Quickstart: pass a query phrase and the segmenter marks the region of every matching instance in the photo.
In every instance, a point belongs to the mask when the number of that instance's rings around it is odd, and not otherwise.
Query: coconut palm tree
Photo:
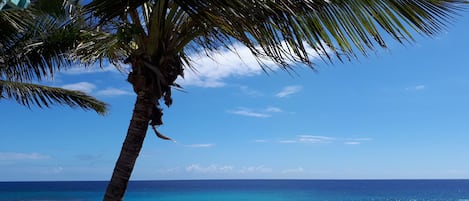
[[[171,96],[172,89],[181,87],[175,82],[178,77],[183,77],[183,71],[191,68],[191,55],[195,52],[205,52],[209,57],[212,52],[225,49],[235,51],[235,45],[241,44],[247,47],[258,60],[260,65],[268,70],[269,65],[262,63],[267,59],[273,61],[282,69],[291,70],[293,65],[302,64],[313,68],[310,55],[311,51],[318,53],[326,60],[347,60],[380,48],[386,48],[389,39],[402,43],[413,42],[413,35],[420,34],[431,36],[442,30],[466,1],[462,0],[230,0],[139,0],[127,1],[105,0],[92,0],[84,6],[82,15],[90,25],[80,31],[80,35],[74,35],[79,42],[69,54],[76,60],[88,64],[98,61],[107,60],[117,66],[129,65],[131,69],[127,80],[133,87],[136,97],[133,113],[124,143],[106,192],[104,200],[122,200],[149,126],[162,139],[171,139],[158,132],[157,127],[162,124],[162,104],[169,106],[173,103]]]
[[[104,114],[106,110],[106,104],[80,91],[68,90],[60,88],[41,85],[37,83],[43,79],[47,79],[52,78],[54,73],[64,66],[69,66],[73,61],[67,58],[66,53],[76,40],[69,40],[69,38],[74,38],[73,32],[79,33],[79,29],[72,29],[77,26],[68,26],[64,23],[68,21],[64,8],[63,1],[49,0],[35,3],[27,9],[12,9],[0,11],[0,55],[0,98],[12,99],[21,104],[29,107],[33,105],[41,107],[48,107],[55,104],[66,105],[73,107],[80,107],[87,110],[92,109],[100,114]]]

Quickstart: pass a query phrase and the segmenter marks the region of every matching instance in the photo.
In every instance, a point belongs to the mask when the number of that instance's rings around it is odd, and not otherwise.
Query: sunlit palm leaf
[[[410,1],[380,0],[332,0],[328,1],[320,0],[269,0],[263,1],[241,0],[201,0],[147,1],[143,0],[135,1],[117,1],[95,0],[86,6],[89,12],[100,18],[102,23],[114,19],[122,18],[146,2],[153,2],[154,8],[158,5],[165,5],[168,9],[172,4],[176,4],[188,14],[191,20],[197,22],[191,27],[203,29],[198,36],[203,37],[200,47],[215,48],[217,46],[208,44],[226,44],[228,38],[233,38],[247,46],[256,57],[268,57],[277,63],[286,67],[290,64],[289,59],[311,65],[307,49],[309,47],[327,58],[332,59],[329,54],[336,55],[339,59],[355,57],[357,53],[366,55],[369,50],[374,50],[378,47],[386,48],[389,36],[401,43],[414,41],[413,34],[418,33],[431,36],[444,29],[463,3],[469,3],[465,0],[414,0]],[[151,35],[157,33],[148,29],[146,33],[150,33],[150,42],[154,42]],[[155,21],[162,20],[148,19]]]
[[[67,105],[71,107],[79,107],[86,110],[93,110],[101,114],[105,114],[106,110],[106,104],[82,92],[78,91],[62,89],[62,88],[44,86],[36,84],[15,82],[0,80],[0,93],[1,97],[14,100],[20,104],[30,107],[34,105],[40,107],[48,107],[59,104],[62,105]]]
[[[78,60],[84,63],[89,64],[94,62],[99,61],[107,60],[119,67],[119,62],[121,62],[125,59],[130,55],[131,48],[131,44],[122,40],[118,35],[98,31],[90,30],[81,30],[80,35],[81,41],[72,52],[74,52],[71,55],[74,60]]]
[[[412,1],[376,0],[371,1],[361,0],[310,1],[302,0],[293,1],[287,0],[265,1],[227,1],[214,1],[208,0],[202,1],[176,0],[186,11],[191,13],[191,17],[198,20],[202,23],[217,27],[224,33],[233,36],[255,52],[251,47],[261,46],[264,52],[276,62],[286,61],[285,52],[290,52],[303,62],[308,62],[306,44],[312,47],[319,53],[326,53],[330,51],[340,58],[344,57],[349,58],[355,56],[356,51],[366,55],[368,50],[374,50],[375,46],[387,47],[385,41],[386,37],[382,33],[387,33],[399,42],[410,41],[414,40],[410,32],[414,31],[430,36],[444,29],[461,5],[468,1],[442,0],[416,0]],[[278,44],[284,42],[288,44],[288,48],[279,48]]]

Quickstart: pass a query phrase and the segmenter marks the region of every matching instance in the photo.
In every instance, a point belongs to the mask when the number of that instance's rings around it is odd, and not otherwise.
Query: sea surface
[[[126,201],[469,201],[469,180],[191,180],[189,181],[131,181],[125,198]],[[88,201],[101,200],[108,182],[93,181],[67,182],[59,182],[0,182],[0,201]]]

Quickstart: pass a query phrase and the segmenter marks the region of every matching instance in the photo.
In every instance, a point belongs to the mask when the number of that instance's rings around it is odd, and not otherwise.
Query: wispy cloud
[[[346,139],[342,140],[344,141],[344,144],[349,145],[359,145],[365,142],[373,140],[370,138],[353,138],[351,139]]]
[[[186,145],[187,147],[196,148],[209,148],[215,146],[215,144],[212,144],[208,143],[206,144],[194,144]]]
[[[111,64],[104,66],[100,67],[99,64],[96,64],[96,65],[88,67],[86,67],[82,65],[76,65],[61,72],[61,73],[66,74],[71,74],[75,75],[80,74],[101,73],[106,72],[119,72],[115,66]]]
[[[280,108],[276,107],[268,107],[264,109],[256,110],[248,108],[240,107],[240,108],[233,110],[229,110],[228,113],[245,116],[251,117],[262,118],[266,118],[271,117],[273,113],[278,113],[283,111]]]
[[[294,85],[296,86],[288,86],[284,87],[281,91],[276,94],[275,96],[281,98],[287,97],[293,94],[297,93],[302,90],[302,86]]]
[[[271,117],[271,115],[266,113],[259,112],[255,112],[250,109],[246,108],[239,108],[235,110],[228,111],[229,113],[244,116],[260,118],[264,118]]]
[[[279,143],[285,143],[286,144],[295,143],[299,142],[296,140],[279,140]]]
[[[312,144],[321,143],[330,143],[336,139],[336,138],[329,137],[325,136],[321,136],[307,135],[299,135],[297,139],[299,141],[297,142],[306,143],[314,143]]]
[[[75,90],[84,92],[89,94],[90,93],[97,87],[93,84],[88,82],[79,82],[77,83],[64,85],[61,87],[67,89],[71,90]]]
[[[344,142],[344,144],[349,145],[358,145],[362,143],[363,142],[357,141],[346,141],[348,142]]]
[[[282,173],[288,174],[291,173],[301,173],[305,171],[303,167],[296,167],[298,168],[287,169],[282,171]]]
[[[275,113],[282,112],[282,111],[280,108],[276,107],[269,107],[264,110],[267,112]]]
[[[306,143],[313,144],[326,143],[330,143],[335,140],[335,138],[324,136],[305,135],[299,135],[294,139],[287,139],[281,140],[278,142],[283,143]]]
[[[263,173],[269,173],[273,172],[273,169],[265,166],[264,165],[252,166],[237,167],[230,165],[217,165],[213,164],[211,165],[205,166],[198,164],[192,164],[190,165],[189,165],[184,168],[185,172],[203,174],[220,174],[224,173],[237,174],[242,174]],[[176,169],[179,170],[181,169]]]
[[[112,96],[110,97],[117,96],[126,95],[130,95],[134,94],[130,92],[125,90],[114,88],[108,88],[106,89],[97,91],[96,94],[96,95],[101,96]]]
[[[51,156],[41,154],[39,153],[26,153],[8,152],[0,152],[0,161],[11,161],[30,160],[38,160],[49,159],[50,157]]]
[[[425,90],[426,88],[426,86],[424,85],[415,85],[417,86],[412,86],[405,88],[407,91],[418,91]]]
[[[103,96],[112,97],[126,95],[132,95],[133,93],[129,91],[121,89],[109,87],[110,88],[102,89],[98,90],[98,88],[95,84],[88,82],[79,82],[77,83],[67,84],[60,87],[71,90],[75,90],[84,92],[88,94],[93,94],[99,96]]]
[[[273,169],[268,167],[263,166],[265,165],[261,165],[259,166],[254,166],[244,167],[240,169],[240,173],[244,174],[251,173],[268,173],[273,172]]]
[[[256,97],[263,96],[263,93],[256,90],[252,89],[247,86],[240,86],[239,88],[242,93],[248,96],[252,97]]]
[[[201,173],[221,173],[232,172],[234,169],[234,167],[229,165],[221,165],[223,166],[216,165],[202,166],[198,164],[191,164],[185,168],[186,172]]]
[[[93,162],[102,161],[103,159],[103,158],[102,154],[78,154],[80,155],[75,155],[75,158],[82,161]]]
[[[341,143],[349,145],[358,145],[368,141],[370,141],[373,139],[369,138],[338,138],[325,136],[307,135],[299,135],[294,138],[290,139],[284,139],[278,140],[278,143],[289,144],[297,143],[308,144],[326,144],[337,143]]]

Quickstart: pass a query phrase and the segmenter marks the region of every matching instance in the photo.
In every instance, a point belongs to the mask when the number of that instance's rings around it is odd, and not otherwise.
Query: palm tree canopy
[[[82,40],[73,53],[75,59],[86,62],[93,62],[97,60],[108,59],[114,64],[131,63],[135,55],[141,59],[149,73],[160,81],[153,87],[164,96],[166,105],[171,105],[170,91],[167,86],[180,86],[174,83],[177,76],[183,76],[183,66],[191,67],[190,53],[196,51],[205,51],[209,57],[211,52],[224,48],[232,50],[234,43],[241,43],[250,49],[251,53],[257,58],[262,67],[269,68],[262,62],[266,59],[272,60],[285,70],[291,69],[291,64],[302,63],[313,68],[310,55],[312,51],[329,61],[335,58],[349,60],[360,54],[364,55],[379,48],[386,48],[389,37],[400,43],[413,42],[415,33],[430,36],[443,30],[468,0],[341,0],[261,0],[152,0],[118,1],[94,0],[84,7],[89,22],[95,22],[95,29],[82,31]]]
[[[68,14],[63,5],[63,1],[57,0],[47,0],[34,2],[29,9],[4,10],[0,11],[0,37],[0,98],[6,98],[14,100],[21,104],[30,107],[32,104],[40,107],[48,107],[56,104],[67,105],[73,107],[78,107],[88,110],[94,110],[100,114],[106,113],[106,104],[82,92],[33,84],[33,82],[53,78],[54,73],[64,67],[69,66],[74,62],[67,55],[74,46],[81,27],[75,26],[70,26]]]
[[[383,0],[268,0],[259,1],[253,0],[155,0],[117,1],[95,0],[86,6],[90,12],[100,20],[102,26],[116,25],[113,30],[123,30],[118,34],[124,34],[127,39],[139,40],[147,42],[148,52],[156,52],[161,46],[162,36],[158,33],[172,33],[172,38],[178,30],[166,30],[175,24],[190,24],[191,29],[199,30],[190,37],[179,35],[177,36],[192,39],[191,42],[200,41],[200,46],[206,48],[215,48],[227,43],[227,39],[234,39],[250,48],[253,54],[257,56],[266,56],[280,64],[285,66],[291,58],[286,55],[294,54],[293,60],[309,64],[306,48],[310,47],[330,59],[330,54],[334,55],[340,59],[355,57],[357,52],[367,55],[368,50],[373,50],[377,47],[388,47],[382,33],[387,33],[400,43],[407,41],[413,42],[413,32],[430,36],[443,30],[463,4],[468,4],[468,0],[413,0],[409,1]],[[177,29],[182,27],[173,26]],[[180,47],[185,47],[183,43]]]

